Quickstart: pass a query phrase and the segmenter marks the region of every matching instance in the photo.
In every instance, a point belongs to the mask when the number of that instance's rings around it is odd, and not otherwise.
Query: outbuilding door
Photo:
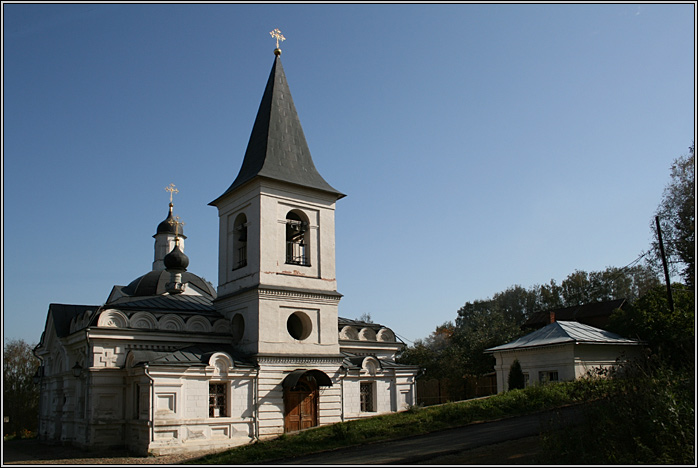
[[[315,379],[311,377],[303,376],[298,381],[295,386],[285,389],[284,394],[285,418],[284,417],[285,432],[290,432],[317,426],[317,411],[318,387]]]

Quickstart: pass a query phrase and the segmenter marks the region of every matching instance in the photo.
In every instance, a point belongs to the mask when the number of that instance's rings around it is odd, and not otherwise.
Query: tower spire
[[[316,169],[291,95],[289,87],[278,52],[276,56],[258,111],[239,173],[229,188],[220,196],[209,204],[215,206],[238,188],[256,178],[270,179],[328,193],[339,199],[345,196],[326,182]]]

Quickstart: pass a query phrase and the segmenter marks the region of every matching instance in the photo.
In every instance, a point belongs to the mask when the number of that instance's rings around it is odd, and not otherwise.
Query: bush
[[[614,371],[598,372],[609,379],[589,378],[575,382],[577,397],[581,400],[591,402],[583,407],[579,424],[569,427],[564,431],[553,431],[543,436],[543,453],[547,457],[539,461],[561,464],[694,464],[694,399],[693,374],[688,372],[678,373],[670,368],[657,366],[658,358],[647,356],[642,360],[633,361]]]
[[[525,386],[525,380],[519,360],[515,359],[510,368],[508,379],[508,390],[523,389]]]

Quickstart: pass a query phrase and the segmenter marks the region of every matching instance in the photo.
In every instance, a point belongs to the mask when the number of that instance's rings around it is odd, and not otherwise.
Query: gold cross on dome
[[[180,226],[184,227],[185,223],[180,221],[181,218],[179,216],[175,216],[174,219],[171,219],[167,222],[171,225],[174,225],[176,238],[178,241],[179,235],[179,230]]]
[[[165,190],[169,192],[170,192],[170,203],[174,202],[173,201],[173,194],[179,192],[179,190],[174,187],[176,186],[172,183],[170,183],[169,186],[165,187]]]
[[[280,41],[284,42],[285,38],[281,33],[281,31],[277,28],[270,32],[271,37],[275,39],[276,39],[276,47],[278,50],[279,46],[279,41]]]

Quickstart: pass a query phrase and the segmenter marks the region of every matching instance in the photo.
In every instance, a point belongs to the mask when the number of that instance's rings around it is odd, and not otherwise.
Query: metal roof
[[[210,357],[217,352],[222,352],[228,354],[233,359],[236,366],[243,367],[253,367],[253,365],[240,355],[232,346],[224,344],[189,344],[177,350],[171,351],[133,350],[134,362],[134,366],[139,365],[185,366],[188,367],[195,365],[208,365]]]
[[[340,330],[345,326],[352,326],[360,329],[363,328],[370,328],[376,331],[380,330],[382,328],[387,328],[380,324],[361,321],[338,317],[338,326]]]
[[[619,335],[581,323],[572,321],[557,321],[546,326],[509,343],[486,349],[485,352],[492,352],[519,349],[539,347],[571,343],[631,345],[637,345],[642,343],[640,341],[624,338]]]
[[[131,296],[147,296],[162,295],[167,292],[166,284],[171,281],[171,273],[165,270],[152,270],[134,280],[127,286],[120,286],[122,293]],[[216,299],[216,290],[212,285],[202,278],[190,272],[182,272],[182,283],[189,283],[197,288],[204,294],[209,295],[211,300]]]
[[[81,314],[88,310],[96,311],[101,306],[95,305],[79,305],[59,304],[53,303],[49,305],[49,312],[47,318],[47,322],[51,316],[52,317],[56,335],[60,338],[64,337],[70,334],[70,325],[72,318]]]
[[[373,354],[366,355],[362,355],[346,352],[342,352],[344,358],[342,366],[349,369],[361,369],[363,361],[367,357],[371,357],[375,359],[379,362],[381,368],[384,369],[406,368],[419,367],[415,365],[397,363],[396,361],[387,359],[380,358]]]
[[[257,177],[263,177],[328,192],[340,199],[345,196],[327,183],[318,172],[313,162],[290,91],[279,56],[276,56],[259,108],[239,174],[230,187],[219,197],[209,204],[215,206],[219,200],[247,182]]]
[[[105,305],[105,307],[113,307],[122,310],[143,310],[169,312],[193,312],[202,314],[211,313],[217,313],[210,299],[204,296],[192,295],[156,295],[150,296],[122,297]]]

